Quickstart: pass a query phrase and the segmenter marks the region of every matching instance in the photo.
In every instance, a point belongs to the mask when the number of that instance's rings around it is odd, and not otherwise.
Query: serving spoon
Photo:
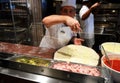
[[[109,58],[103,46],[101,46],[105,55],[106,58],[109,65],[111,66],[111,63]]]

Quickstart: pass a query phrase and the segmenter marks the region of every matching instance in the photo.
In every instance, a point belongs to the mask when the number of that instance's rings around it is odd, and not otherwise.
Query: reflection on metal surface
[[[104,28],[95,28],[95,31],[94,32],[98,34],[103,34],[104,32]]]
[[[3,74],[11,76],[18,78],[22,78],[23,79],[32,81],[36,82],[45,83],[73,83],[71,82],[65,81],[57,79],[44,76],[35,74],[29,73],[24,72],[11,69],[4,68],[0,67],[0,72]]]

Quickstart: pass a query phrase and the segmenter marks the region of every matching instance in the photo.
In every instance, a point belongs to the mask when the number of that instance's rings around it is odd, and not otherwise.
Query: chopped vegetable
[[[29,65],[41,66],[48,67],[50,63],[50,61],[49,60],[45,60],[40,58],[28,57],[17,57],[19,58],[15,58],[14,61],[22,63],[31,64]]]

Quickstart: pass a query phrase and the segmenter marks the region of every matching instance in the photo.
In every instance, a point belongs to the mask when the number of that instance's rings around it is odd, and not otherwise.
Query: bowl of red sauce
[[[108,55],[108,56],[110,60],[110,65],[109,63],[105,56],[102,56],[101,61],[101,66],[104,67],[110,71],[111,78],[114,79],[112,80],[118,83],[120,83],[120,55]]]

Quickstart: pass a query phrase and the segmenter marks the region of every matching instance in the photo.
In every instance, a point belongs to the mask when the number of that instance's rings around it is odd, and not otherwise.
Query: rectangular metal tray
[[[51,59],[45,59],[44,57],[44,59],[38,56],[22,55],[15,55],[17,56],[13,56],[6,59],[14,62],[16,62],[30,65],[39,66],[45,67],[49,67],[51,63]]]
[[[62,62],[63,63],[67,63],[68,65],[72,65],[70,64],[74,65],[75,64],[76,65],[83,66],[87,68],[89,68],[89,67],[93,69],[95,69],[96,72],[96,70],[100,72],[100,74],[101,75],[97,76],[90,74],[78,72],[75,72],[71,71],[71,69],[66,72],[70,72],[75,73],[82,75],[80,76],[84,75],[82,76],[87,75],[89,77],[90,76],[95,77],[96,79],[96,77],[100,78],[104,78],[105,79],[105,83],[112,83],[111,75],[110,74],[109,70],[100,66],[91,66],[79,63],[69,62],[67,62],[59,60],[54,60],[49,67],[50,68],[55,69],[57,68],[53,68],[53,66],[54,64]],[[57,70],[65,71],[67,70],[62,70],[62,68],[59,69],[59,67]],[[64,66],[65,66],[65,65],[64,64]],[[74,69],[75,69],[75,68],[74,67]],[[84,70],[83,69],[83,71],[84,71]],[[93,70],[92,69],[92,71],[93,71]]]
[[[112,83],[110,77],[108,76],[110,76],[108,71],[105,69],[101,67],[99,68],[102,74],[99,78],[99,76],[94,76],[78,73],[76,73],[68,71],[64,71],[56,69],[51,68],[52,65],[57,62],[61,62],[59,61],[55,61],[51,59],[47,59],[43,58],[40,59],[49,60],[51,62],[49,66],[50,67],[38,66],[32,65],[23,63],[15,62],[14,60],[21,57],[30,57],[28,58],[32,57],[35,58],[39,58],[41,57],[36,57],[25,55],[27,56],[18,55],[14,55],[16,56],[13,56],[3,60],[4,59],[0,59],[0,66],[7,68],[9,68],[22,71],[35,74],[40,75],[41,75],[54,78],[58,79],[65,80],[75,83],[82,83],[80,82],[85,83]],[[4,65],[5,64],[7,65]]]

